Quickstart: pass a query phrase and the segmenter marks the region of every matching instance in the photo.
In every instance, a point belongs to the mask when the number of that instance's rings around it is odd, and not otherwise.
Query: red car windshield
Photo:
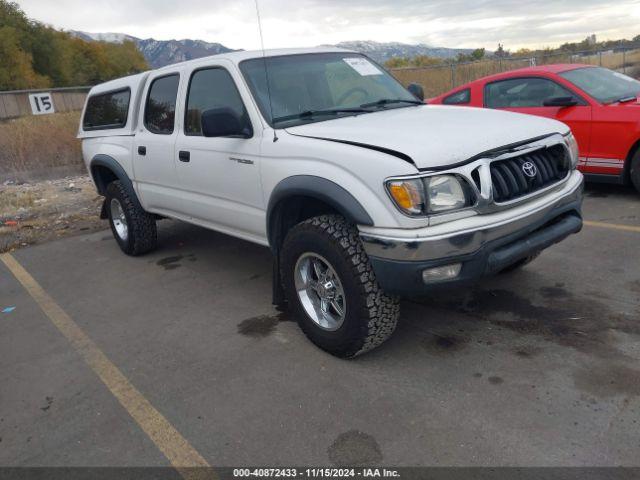
[[[602,103],[611,103],[623,100],[637,97],[640,92],[640,82],[623,74],[605,68],[595,67],[586,67],[560,73],[560,76],[571,82],[594,98]]]

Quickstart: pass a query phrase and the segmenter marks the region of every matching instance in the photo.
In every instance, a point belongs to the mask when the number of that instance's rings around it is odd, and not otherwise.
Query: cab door
[[[248,92],[243,98],[237,86],[241,79],[234,65],[219,63],[189,71],[189,81],[184,101],[184,124],[177,136],[175,157],[183,204],[183,212],[193,222],[227,233],[253,240],[264,240],[266,228],[265,208],[260,179],[260,160],[261,126],[245,107],[249,103]],[[202,114],[217,109],[229,109],[249,122],[251,133],[250,139],[235,136],[205,137],[202,130]]]
[[[174,158],[174,149],[177,136],[176,119],[177,98],[181,80],[180,71],[164,72],[150,76],[143,97],[143,103],[135,137],[133,168],[136,188],[146,210],[173,215],[181,211],[181,196],[177,186],[178,180]]]
[[[581,160],[586,159],[590,150],[592,121],[592,106],[573,91],[553,80],[541,77],[518,77],[488,83],[484,90],[484,103],[486,107],[545,117],[560,121],[569,126],[578,142]],[[573,106],[544,106],[551,98],[570,97],[576,100],[577,104]]]

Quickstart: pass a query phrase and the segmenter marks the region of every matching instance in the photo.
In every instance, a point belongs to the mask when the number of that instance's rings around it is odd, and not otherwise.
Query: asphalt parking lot
[[[488,279],[476,288],[405,301],[397,334],[380,349],[352,361],[337,360],[314,347],[288,317],[274,310],[270,302],[270,253],[264,248],[170,220],[161,222],[159,251],[139,259],[123,256],[108,231],[65,239],[13,252],[12,256],[46,294],[30,293],[4,262],[0,262],[0,308],[16,306],[14,311],[0,315],[0,460],[2,466],[162,466],[187,458],[217,466],[380,464],[398,466],[639,466],[640,449],[640,197],[631,190],[610,186],[588,187],[584,215],[591,223],[581,233],[548,250],[524,271]]]

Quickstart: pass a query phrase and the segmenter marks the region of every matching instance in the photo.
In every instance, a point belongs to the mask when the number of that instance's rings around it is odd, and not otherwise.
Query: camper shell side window
[[[109,92],[97,94],[92,96],[88,99],[83,121],[83,128],[85,131],[123,128],[127,124],[129,107],[131,96],[131,91],[129,87]]]

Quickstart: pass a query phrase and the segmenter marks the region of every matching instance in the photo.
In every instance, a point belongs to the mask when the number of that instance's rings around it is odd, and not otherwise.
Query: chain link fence
[[[435,97],[456,87],[489,75],[532,66],[563,63],[596,65],[611,69],[631,76],[635,78],[640,78],[640,46],[631,48],[616,48],[608,50],[564,53],[526,57],[510,57],[496,58],[465,63],[454,63],[422,67],[407,67],[390,69],[391,73],[405,86],[411,83],[420,83],[424,88],[426,98]]]

